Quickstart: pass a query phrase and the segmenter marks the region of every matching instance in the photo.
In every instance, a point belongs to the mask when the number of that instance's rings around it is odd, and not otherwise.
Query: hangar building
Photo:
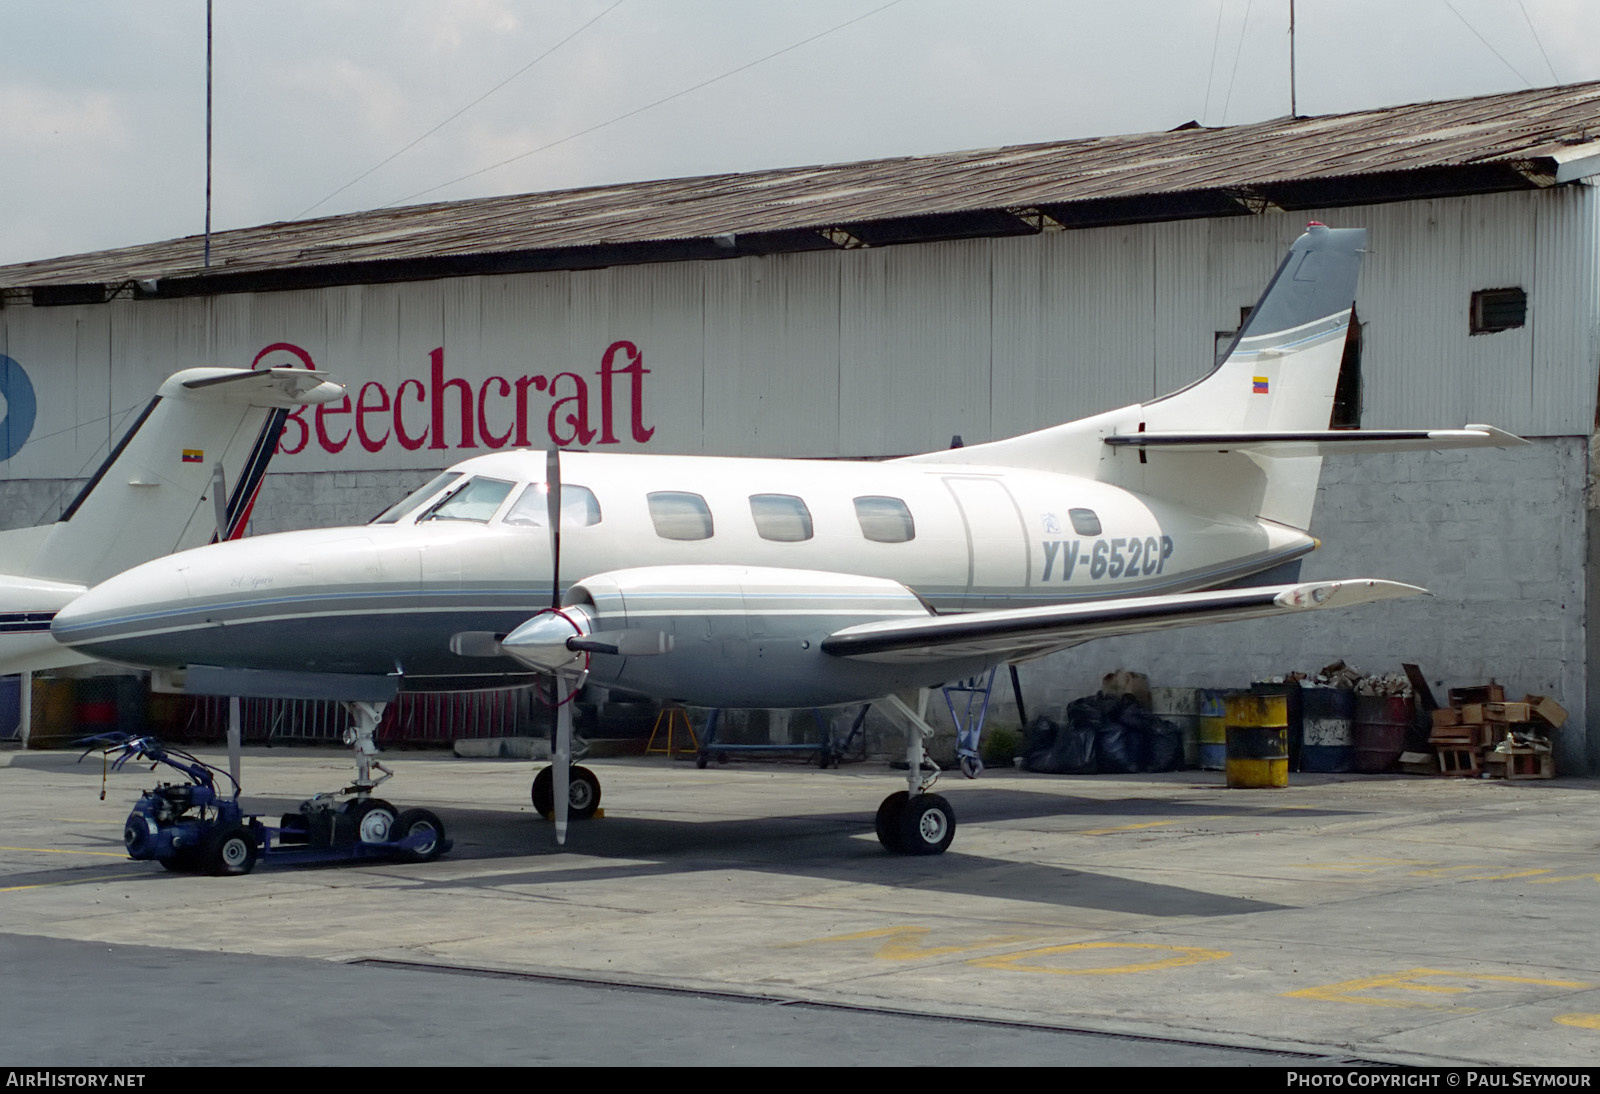
[[[1591,674],[1593,543],[1589,484],[1600,368],[1600,244],[1594,183],[1600,172],[1600,83],[1359,112],[866,162],[648,182],[434,204],[216,233],[207,268],[200,236],[0,268],[0,375],[13,408],[31,387],[36,414],[0,422],[0,523],[9,528],[54,519],[166,374],[190,365],[315,365],[347,383],[348,400],[292,416],[251,526],[254,532],[364,521],[439,467],[508,445],[801,457],[881,457],[992,439],[1154,397],[1203,375],[1307,220],[1372,231],[1335,424],[1398,428],[1488,422],[1534,441],[1519,450],[1335,457],[1326,461],[1306,577],[1379,576],[1428,586],[1436,596],[1346,612],[1095,642],[1027,668],[1030,702],[1085,693],[1112,667],[1140,669],[1161,685],[1222,686],[1344,658],[1370,672],[1415,662],[1446,687],[1496,677],[1511,691],[1555,695],[1573,715],[1557,747],[1562,771],[1600,770],[1600,674]]]

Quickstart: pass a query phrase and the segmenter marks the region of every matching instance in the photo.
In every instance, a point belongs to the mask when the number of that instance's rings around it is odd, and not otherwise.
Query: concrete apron
[[[826,771],[795,765],[736,763],[703,771],[666,759],[597,761],[606,816],[574,827],[564,852],[529,804],[530,763],[390,753],[400,775],[382,789],[392,803],[439,811],[457,846],[434,864],[282,868],[265,863],[246,878],[183,877],[121,856],[121,822],[141,789],[160,781],[144,770],[112,774],[102,803],[100,762],[58,753],[0,753],[0,915],[7,931],[60,938],[352,961],[369,959],[570,976],[1420,1063],[1590,1064],[1600,1050],[1600,960],[1592,930],[1600,880],[1600,781],[1527,782],[1295,775],[1288,790],[1226,790],[1210,771],[1131,777],[1054,777],[1009,772],[940,782],[961,823],[952,851],[935,859],[887,856],[872,835],[872,811],[901,781],[878,764]],[[273,815],[349,776],[337,750],[246,750],[246,807]]]

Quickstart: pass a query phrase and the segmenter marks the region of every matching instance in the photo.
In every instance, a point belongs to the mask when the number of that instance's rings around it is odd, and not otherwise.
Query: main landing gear
[[[942,853],[951,845],[956,829],[955,814],[948,801],[940,795],[928,792],[938,779],[941,770],[925,756],[924,739],[934,733],[920,711],[913,709],[896,695],[890,695],[883,702],[905,722],[907,742],[907,789],[890,795],[882,802],[876,814],[875,827],[879,842],[891,853],[913,855],[933,855]],[[919,705],[925,709],[927,693],[922,692]]]
[[[574,820],[585,820],[594,817],[600,807],[601,789],[598,778],[590,769],[575,765],[570,768],[568,791],[569,817]],[[532,804],[536,811],[547,819],[554,819],[553,768],[548,766],[539,771],[533,781],[531,791]]]

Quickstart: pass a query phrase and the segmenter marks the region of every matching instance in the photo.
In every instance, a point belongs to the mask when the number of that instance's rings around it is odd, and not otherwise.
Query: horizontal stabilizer
[[[1475,424],[1459,429],[1411,430],[1338,430],[1273,432],[1148,432],[1109,435],[1103,439],[1108,446],[1154,450],[1226,452],[1245,452],[1274,457],[1321,456],[1342,453],[1395,452],[1526,445],[1531,442],[1489,425]]]
[[[344,390],[340,385],[326,381],[325,373],[293,368],[251,370],[228,368],[195,368],[182,371],[169,378],[160,391],[163,396],[178,394],[173,388],[180,389],[191,397],[211,401],[237,402],[264,408],[322,404],[344,397]]]
[[[1428,594],[1419,587],[1381,580],[1351,579],[1332,581],[1177,594],[1090,603],[992,611],[868,623],[839,630],[822,641],[821,650],[832,655],[876,662],[909,663],[988,657],[1013,660],[1045,654],[1093,639],[1187,625],[1250,619]]]

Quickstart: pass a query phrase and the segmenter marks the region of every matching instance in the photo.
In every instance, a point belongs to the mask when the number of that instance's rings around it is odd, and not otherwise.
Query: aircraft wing
[[[1472,424],[1460,429],[1408,430],[1334,430],[1291,432],[1147,432],[1109,435],[1103,439],[1108,446],[1158,450],[1238,451],[1276,457],[1320,456],[1340,453],[1426,451],[1461,448],[1494,447],[1506,448],[1531,442],[1489,425]]]
[[[1250,619],[1428,594],[1419,587],[1381,580],[1351,579],[1345,580],[1175,594],[1086,603],[889,620],[852,626],[834,632],[821,643],[822,651],[836,656],[883,663],[910,663],[990,656],[1012,660],[1038,656],[1097,638],[1197,624]]]

